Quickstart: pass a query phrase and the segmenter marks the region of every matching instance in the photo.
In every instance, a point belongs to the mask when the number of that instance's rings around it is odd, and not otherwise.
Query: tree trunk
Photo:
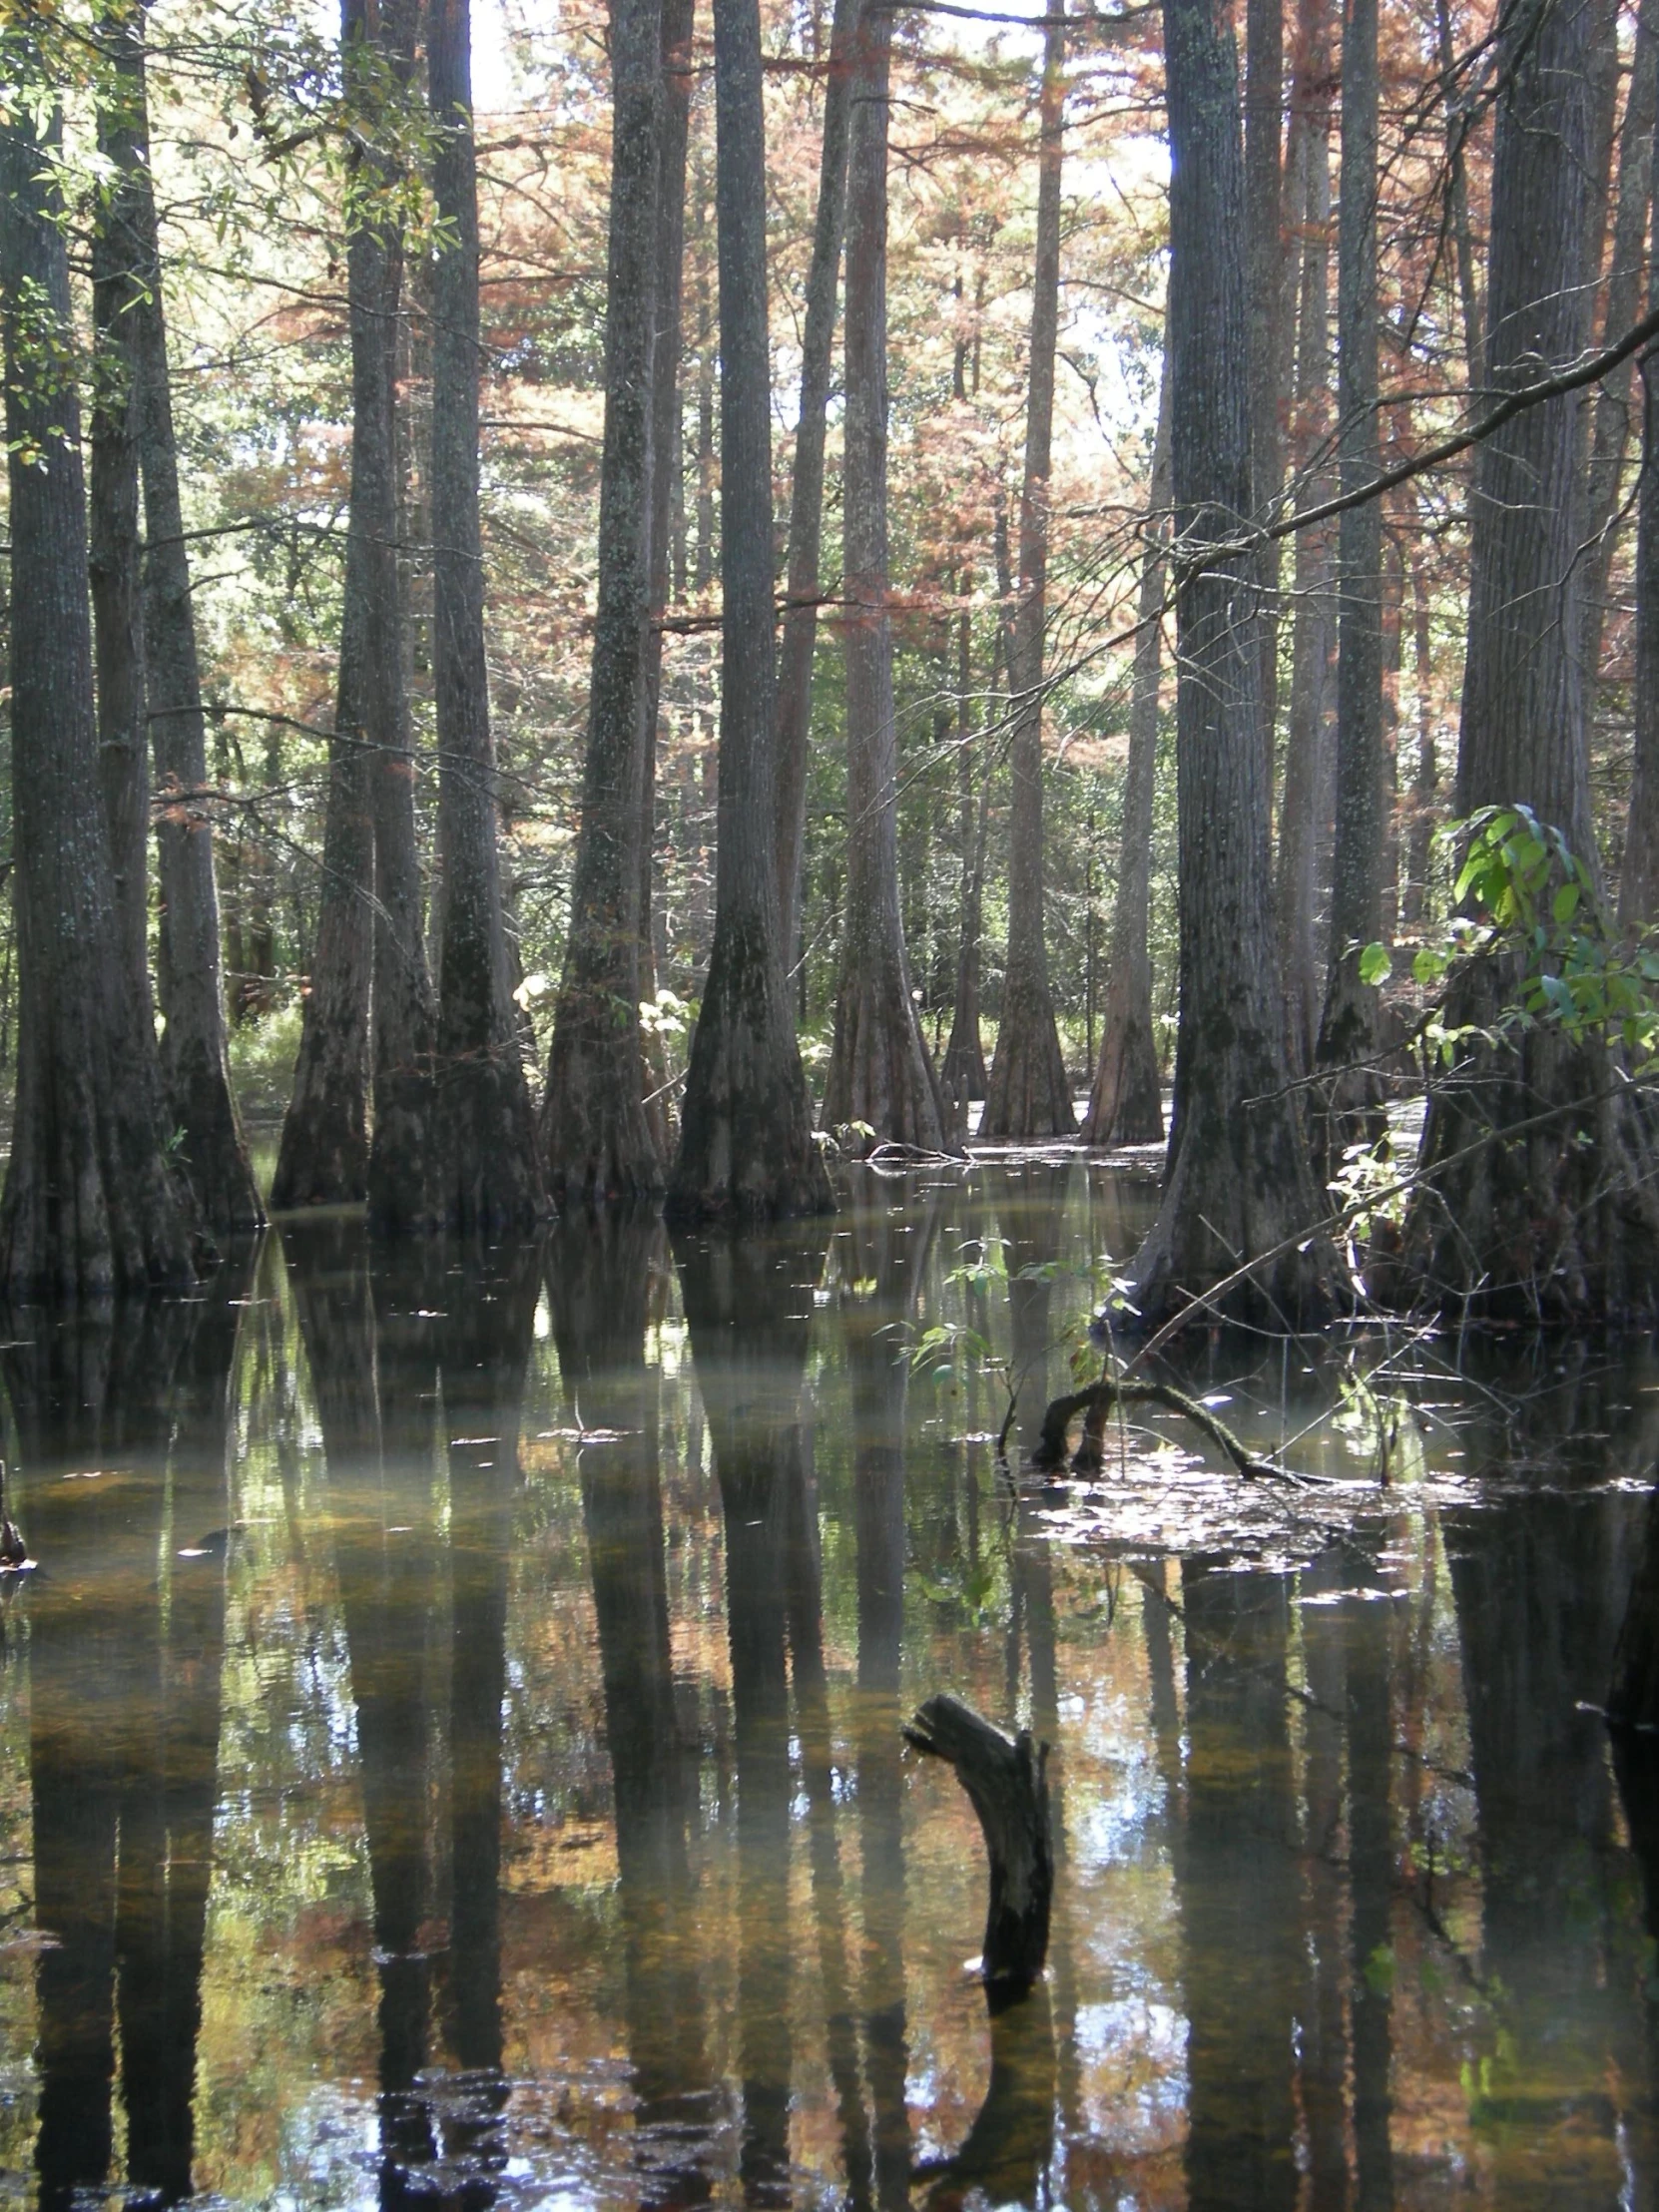
[[[640,994],[643,1002],[654,1001],[658,982],[653,912],[656,839],[657,765],[664,642],[662,625],[672,585],[680,416],[687,149],[689,136],[694,0],[664,0],[661,31],[664,111],[659,186],[661,210],[652,390],[653,470],[651,500],[650,596],[651,622],[647,643],[645,746],[640,838]],[[666,1059],[660,1036],[654,1031],[642,1036],[642,1096],[653,1143],[664,1160],[671,1154],[674,1121]]]
[[[1659,394],[1655,391],[1656,361],[1651,351],[1642,359],[1643,445],[1638,494],[1633,772],[1620,885],[1619,920],[1625,931],[1638,932],[1659,917]],[[1650,290],[1650,301],[1659,300],[1659,284]]]
[[[528,1229],[545,1209],[540,1163],[509,972],[498,851],[498,786],[486,663],[478,456],[479,322],[477,198],[472,120],[469,0],[435,0],[429,27],[429,100],[442,137],[434,170],[434,198],[452,233],[433,265],[432,504],[441,521],[433,565],[435,730],[440,756],[439,823],[443,898],[436,1070],[426,1203],[439,1226],[466,1233]],[[638,1042],[624,1095],[638,1102]]]
[[[786,975],[776,856],[776,679],[762,45],[759,0],[715,0],[717,124],[717,210],[720,314],[723,632],[715,936],[701,1013],[692,1042],[682,1117],[682,1140],[668,1199],[672,1216],[682,1220],[713,1215],[772,1216],[828,1211],[832,1206],[794,1028]]]
[[[191,1227],[187,1205],[164,1160],[160,1070],[146,1004],[134,1003],[123,968],[100,793],[78,393],[71,368],[73,315],[60,192],[24,102],[0,131],[0,318],[3,322],[11,533],[11,708],[15,904],[19,965],[19,1040],[14,1133],[0,1213],[0,1287],[13,1298],[104,1298],[120,1288],[192,1282]],[[0,43],[0,61],[13,85],[39,75],[38,58],[15,32]],[[42,319],[52,343],[42,359]]]
[[[1619,153],[1617,194],[1601,342],[1616,341],[1637,318],[1643,291],[1644,249],[1651,192],[1656,95],[1659,85],[1659,23],[1652,0],[1639,8]],[[1591,708],[1600,667],[1613,564],[1622,522],[1619,490],[1629,438],[1633,361],[1627,357],[1600,384],[1594,395],[1587,500],[1590,546],[1583,588],[1583,625],[1580,659]]]
[[[1165,547],[1170,490],[1168,373],[1162,380],[1153,463],[1147,545],[1143,557],[1129,727],[1129,750],[1123,789],[1118,871],[1100,1056],[1081,1133],[1085,1145],[1100,1146],[1159,1143],[1164,1137],[1160,1059],[1153,1022],[1149,914],[1153,822],[1159,730],[1162,631],[1167,570]]]
[[[361,533],[365,607],[362,730],[373,824],[375,901],[371,1001],[372,1136],[366,1182],[370,1218],[379,1228],[398,1230],[424,1221],[431,1126],[431,1059],[434,1010],[422,928],[420,867],[414,816],[414,758],[405,679],[403,580],[399,556],[400,486],[396,392],[403,268],[402,232],[389,210],[371,203],[359,212],[348,243],[348,290],[352,305],[352,527]],[[365,0],[343,0],[342,43],[347,84],[372,117],[378,68],[393,85],[405,81],[412,66],[414,27],[409,3],[372,11]],[[434,571],[441,575],[464,521],[442,508],[447,518],[434,554]],[[442,307],[434,295],[435,348],[441,353],[448,331]],[[369,190],[395,182],[382,164],[371,158]],[[442,438],[434,405],[434,443]]]
[[[843,488],[848,837],[842,964],[824,1110],[827,1128],[866,1123],[876,1137],[936,1151],[944,1143],[943,1109],[912,999],[900,917],[896,837],[897,790],[891,635],[888,608],[886,313],[887,125],[891,15],[866,8],[855,33],[849,67],[852,117],[849,134],[846,241],[844,484]]]
[[[1027,427],[1019,529],[1019,594],[1009,639],[1013,722],[1010,747],[1011,793],[1008,874],[1009,922],[1001,1017],[979,1134],[982,1138],[1027,1139],[1074,1135],[1076,1120],[1048,982],[1044,928],[1042,736],[1052,425],[1057,340],[1065,82],[1065,31],[1052,20],[1046,34],[1040,106],[1039,182],[1028,376]]]
[[[1174,1142],[1159,1215],[1133,1266],[1134,1303],[1149,1324],[1314,1223],[1321,1211],[1295,1106],[1287,1092],[1272,921],[1267,785],[1249,562],[1220,556],[1183,582],[1177,604],[1180,669],[1177,730],[1181,971]],[[1168,328],[1175,533],[1196,549],[1230,534],[1251,509],[1248,328],[1236,54],[1230,31],[1203,0],[1164,0],[1166,67],[1173,161]],[[1285,1326],[1325,1317],[1338,1297],[1335,1255],[1320,1239],[1284,1251],[1233,1293],[1228,1305]]]
[[[111,864],[111,883],[124,985],[145,1020],[153,1019],[149,955],[149,781],[140,530],[140,371],[131,337],[131,313],[144,284],[134,199],[130,76],[125,72],[105,88],[99,109],[99,153],[112,166],[91,247],[94,347],[89,448],[89,568],[94,641],[100,777]]]
[[[835,0],[825,84],[820,185],[803,328],[801,385],[793,469],[787,576],[788,603],[784,620],[778,704],[778,871],[786,959],[794,959],[799,933],[812,680],[817,637],[827,418],[839,263],[844,229],[850,81],[847,60],[860,0]]]
[[[605,364],[606,400],[598,555],[599,578],[581,820],[571,891],[571,922],[542,1111],[542,1137],[551,1195],[596,1200],[659,1190],[663,1171],[641,1099],[640,972],[640,840],[645,767],[653,456],[652,390],[657,311],[659,157],[662,116],[661,0],[614,0],[611,47],[614,99]]]
[[[1465,364],[1471,395],[1484,381],[1484,344],[1482,326],[1482,306],[1477,287],[1476,264],[1469,214],[1464,143],[1476,115],[1472,104],[1453,100],[1458,77],[1449,0],[1435,0],[1438,61],[1446,93],[1447,108],[1445,129],[1448,217],[1453,242],[1458,297],[1462,313]]]
[[[1402,921],[1407,928],[1420,927],[1426,912],[1427,886],[1438,787],[1434,706],[1432,690],[1433,665],[1430,600],[1423,561],[1414,551],[1411,563],[1413,636],[1413,670],[1417,727],[1415,764],[1405,845],[1406,859],[1402,901]]]
[[[1278,948],[1289,1072],[1299,1079],[1312,1071],[1320,1014],[1320,970],[1315,941],[1322,802],[1333,649],[1333,527],[1328,521],[1301,529],[1296,538],[1291,694],[1277,860]],[[1332,96],[1329,0],[1302,0],[1292,124],[1293,182],[1303,241],[1294,419],[1295,459],[1304,507],[1321,505],[1336,489],[1327,459],[1330,419],[1329,247]]]
[[[992,768],[988,758],[982,765],[977,807],[974,799],[970,715],[972,617],[966,609],[958,616],[957,692],[957,737],[958,823],[961,870],[958,949],[951,1028],[940,1072],[940,1089],[950,1117],[950,1135],[955,1142],[965,1140],[968,1102],[986,1095],[989,1080],[981,1040],[980,982],[982,949],[982,901]],[[995,647],[993,642],[991,690],[995,688]],[[965,593],[969,580],[965,575],[961,584]]]
[[[1288,285],[1283,234],[1284,0],[1247,0],[1244,120],[1251,369],[1250,405],[1253,491],[1259,516],[1266,516],[1281,496],[1285,442],[1281,412],[1287,385]],[[1261,666],[1262,727],[1271,810],[1278,712],[1278,601],[1283,541],[1271,539],[1260,548],[1258,638]]]
[[[1659,1288],[1659,1223],[1647,1137],[1626,1094],[1617,1098],[1608,1049],[1594,1034],[1576,1042],[1547,1020],[1498,1044],[1472,1046],[1430,1100],[1419,1162],[1424,1180],[1405,1221],[1405,1263],[1429,1296],[1450,1309],[1555,1324],[1651,1313]],[[1461,817],[1487,805],[1526,803],[1593,871],[1596,854],[1589,799],[1584,694],[1577,658],[1584,523],[1576,397],[1570,394],[1515,416],[1479,448],[1470,512],[1471,576],[1456,802]],[[1581,355],[1588,339],[1591,6],[1566,0],[1508,37],[1494,144],[1487,345],[1490,383],[1500,392]],[[1447,1023],[1494,1026],[1520,983],[1515,955],[1470,961],[1446,994]]]
[[[172,1125],[183,1133],[179,1159],[207,1228],[221,1237],[258,1228],[265,1218],[230,1080],[212,807],[200,797],[208,783],[206,734],[173,416],[162,270],[150,159],[143,10],[134,5],[109,24],[114,81],[104,122],[105,148],[119,174],[107,220],[126,289],[119,316],[142,480],[146,534],[142,615],[146,705],[155,772],[165,802],[156,823],[160,909],[157,979],[165,1026],[160,1061]]]
[[[1338,528],[1337,805],[1327,991],[1314,1062],[1329,1086],[1316,1124],[1328,1168],[1346,1143],[1380,1134],[1381,1083],[1372,1061],[1378,1044],[1379,991],[1360,977],[1361,952],[1382,935],[1383,854],[1382,512],[1380,498],[1344,511]],[[1344,493],[1362,489],[1380,473],[1377,226],[1379,101],[1377,0],[1347,0],[1343,41],[1338,333],[1338,473]]]

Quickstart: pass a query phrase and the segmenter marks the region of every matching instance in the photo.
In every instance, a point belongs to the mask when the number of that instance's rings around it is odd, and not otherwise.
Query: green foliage
[[[1517,805],[1487,808],[1438,831],[1439,840],[1462,853],[1451,886],[1455,912],[1438,942],[1422,945],[1413,957],[1412,980],[1427,990],[1444,983],[1457,961],[1506,954],[1518,961],[1518,986],[1501,1028],[1513,1031],[1548,1023],[1578,1037],[1605,1035],[1623,1045],[1637,1074],[1651,1069],[1659,1052],[1659,941],[1652,932],[1632,946],[1600,902],[1593,873],[1555,827],[1541,823],[1532,809]],[[1465,1026],[1448,1025],[1435,1013],[1422,1025],[1422,1039],[1445,1066],[1473,1033]],[[1392,967],[1386,947],[1375,942],[1361,951],[1361,980],[1378,985],[1386,980]]]

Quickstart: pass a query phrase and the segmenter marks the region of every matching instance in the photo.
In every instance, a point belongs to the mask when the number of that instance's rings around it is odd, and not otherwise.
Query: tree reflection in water
[[[919,1331],[960,1322],[1025,1370],[1034,1416],[1083,1294],[1070,1260],[1126,1229],[1080,1169],[1029,1165],[921,1180],[852,1173],[828,1268],[813,1236],[688,1243],[676,1269],[652,1220],[565,1221],[545,1248],[377,1255],[351,1225],[311,1222],[267,1243],[251,1308],[235,1283],[78,1330],[14,1320],[4,1359],[19,1516],[43,1570],[7,1595],[0,1739],[0,1929],[1,2185],[57,2208],[118,2192],[241,2203],[752,2204],[1177,2206],[1655,2202],[1655,1782],[1626,1740],[1614,1789],[1598,1713],[1633,1564],[1646,1539],[1659,1404],[1641,1363],[1536,1349],[1458,1377],[1423,1347],[1387,1492],[1365,1448],[1366,1402],[1322,1353],[1218,1338],[1178,1371],[1259,1444],[1317,1422],[1296,1455],[1343,1490],[1241,1495],[1177,1431],[1131,1431],[1097,1484],[996,1478],[985,1380],[907,1357]],[[984,1864],[973,1814],[949,1780],[904,1767],[897,1724],[939,1687],[1052,1740],[1060,1870],[1047,1984],[994,2023],[964,1962],[982,1925]],[[1005,1238],[1012,1290],[948,1272],[992,1228]]]
[[[119,2023],[127,2179],[165,2204],[192,2193],[196,2056],[215,1804],[228,1545],[228,1415],[239,1307],[154,1301],[77,1325],[39,1314],[25,1319],[32,1339],[6,1348],[5,1377],[27,1477],[17,1495],[42,1567],[29,1594],[31,1686],[30,1763],[36,1924],[52,1939],[37,1961],[39,2113],[36,2153],[41,2208],[67,2206],[108,2179],[114,2147],[111,2099]],[[225,1288],[238,1294],[247,1271],[237,1266]]]

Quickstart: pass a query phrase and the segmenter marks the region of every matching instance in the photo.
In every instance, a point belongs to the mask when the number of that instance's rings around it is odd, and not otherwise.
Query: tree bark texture
[[[433,370],[432,505],[439,523],[433,566],[435,706],[439,756],[439,838],[443,891],[437,1046],[426,1204],[438,1226],[465,1233],[528,1229],[545,1209],[541,1165],[509,971],[500,871],[498,786],[485,650],[483,565],[479,505],[479,318],[476,160],[472,128],[469,0],[434,0],[429,33],[429,99],[442,136],[433,179],[437,208],[453,229],[433,268]],[[636,1051],[624,1096],[638,1100],[637,1006],[627,1006]]]
[[[976,806],[970,719],[972,617],[965,609],[957,619],[957,745],[958,834],[960,853],[959,933],[951,1027],[940,1072],[940,1089],[950,1121],[949,1134],[956,1143],[965,1140],[968,1101],[986,1096],[988,1077],[981,1036],[982,901],[991,786],[991,762],[982,762]],[[991,690],[995,688],[996,649],[993,642]]]
[[[1149,912],[1170,489],[1168,373],[1162,383],[1154,455],[1146,548],[1143,555],[1129,725],[1129,748],[1123,789],[1118,869],[1099,1060],[1082,1129],[1083,1143],[1100,1147],[1161,1142],[1164,1137],[1161,1066],[1153,1020]]]
[[[834,0],[824,98],[820,183],[803,326],[801,387],[793,467],[785,613],[780,667],[777,746],[778,867],[786,959],[797,956],[813,670],[817,639],[827,420],[840,256],[844,232],[849,121],[849,52],[861,0]]]
[[[125,986],[147,1020],[153,1018],[149,955],[149,778],[142,591],[139,412],[142,404],[137,362],[129,339],[131,306],[141,284],[129,213],[133,162],[120,80],[99,109],[99,152],[113,167],[93,235],[91,252],[94,349],[89,447],[89,569],[94,642],[100,776],[111,862],[111,885]]]
[[[1283,232],[1284,169],[1283,156],[1285,71],[1284,0],[1247,0],[1245,35],[1244,152],[1248,219],[1247,256],[1251,360],[1250,405],[1253,491],[1261,516],[1278,503],[1284,472],[1285,437],[1281,411],[1286,381],[1289,306]],[[1263,739],[1267,754],[1271,806],[1278,707],[1278,628],[1282,541],[1273,538],[1261,547],[1259,627]]]
[[[1066,37],[1057,20],[1045,32],[1040,105],[1039,179],[1028,373],[1026,442],[1019,525],[1019,589],[1009,637],[1013,724],[1010,747],[1011,792],[1008,870],[1009,922],[1001,1017],[979,1135],[984,1138],[1025,1140],[1075,1134],[1076,1120],[1048,980],[1044,925],[1042,737],[1052,426],[1058,323]]]
[[[1405,879],[1402,889],[1401,919],[1407,928],[1419,925],[1424,918],[1438,789],[1438,767],[1433,691],[1433,654],[1430,592],[1422,561],[1414,556],[1411,563],[1412,595],[1413,666],[1416,724],[1416,748],[1405,847]]]
[[[391,181],[371,155],[356,171],[368,201],[358,210],[347,248],[352,357],[352,529],[360,534],[364,598],[361,721],[373,826],[374,891],[371,1014],[372,1132],[367,1179],[370,1218],[383,1229],[407,1228],[424,1220],[434,1009],[423,934],[420,866],[414,816],[415,766],[405,678],[403,582],[399,554],[400,480],[396,394],[403,270],[402,232],[389,210],[372,202],[376,188]],[[342,64],[347,86],[371,117],[379,72],[398,85],[412,67],[413,24],[408,2],[371,10],[364,0],[343,0]],[[433,568],[442,571],[460,518],[438,503],[443,520]],[[440,352],[446,335],[442,309],[434,293],[435,346]],[[434,399],[434,448],[443,443]],[[436,183],[442,196],[444,148],[438,159]],[[440,214],[455,219],[440,197]]]
[[[1272,921],[1267,779],[1249,563],[1219,558],[1180,582],[1176,609],[1180,658],[1177,729],[1181,950],[1174,1142],[1159,1215],[1132,1268],[1135,1305],[1152,1322],[1315,1221],[1320,1210],[1296,1109],[1288,1096]],[[1203,0],[1165,0],[1164,25],[1173,168],[1168,322],[1173,497],[1177,546],[1186,557],[1231,534],[1252,510],[1248,400],[1249,357],[1237,62],[1231,33]],[[1283,1325],[1327,1315],[1337,1294],[1334,1254],[1316,1239],[1265,1266],[1234,1294],[1242,1308]]]
[[[116,177],[104,224],[119,306],[111,338],[122,350],[142,484],[146,543],[141,574],[146,732],[162,803],[155,822],[160,904],[157,984],[165,1024],[160,1058],[169,1113],[182,1138],[178,1158],[207,1228],[220,1237],[258,1228],[265,1218],[230,1080],[219,902],[208,776],[205,722],[173,415],[163,279],[150,154],[143,9],[134,4],[109,21],[107,30],[112,72],[102,129]]]
[[[663,1170],[641,1099],[640,974],[640,840],[646,738],[653,451],[652,418],[662,100],[661,0],[617,0],[612,12],[613,135],[605,357],[606,401],[598,548],[599,579],[580,830],[571,892],[571,922],[542,1111],[542,1140],[551,1195],[599,1200],[660,1189]]]
[[[649,571],[651,622],[647,642],[645,749],[640,831],[640,995],[643,1002],[656,998],[657,972],[653,914],[656,837],[656,791],[664,642],[661,623],[668,606],[672,581],[680,424],[686,182],[693,62],[694,0],[664,0],[661,26],[663,97],[655,340],[652,379],[652,442],[651,541]],[[653,1144],[665,1160],[670,1154],[674,1126],[666,1059],[659,1036],[654,1032],[642,1036],[642,1094]]]
[[[1320,968],[1315,939],[1320,888],[1321,803],[1327,783],[1325,758],[1333,656],[1333,525],[1325,521],[1297,532],[1290,711],[1280,816],[1276,891],[1279,956],[1289,1070],[1298,1079],[1312,1072],[1321,1009]],[[1292,114],[1293,182],[1302,240],[1299,317],[1293,432],[1300,504],[1318,507],[1337,489],[1327,457],[1331,410],[1329,303],[1330,142],[1332,106],[1329,0],[1302,0]]]
[[[1464,363],[1471,392],[1484,382],[1483,304],[1479,295],[1475,254],[1470,220],[1464,147],[1475,117],[1471,106],[1456,97],[1454,89],[1460,81],[1448,0],[1436,0],[1437,55],[1446,93],[1445,145],[1447,212],[1454,250],[1457,293],[1463,323]]]
[[[1326,1166],[1333,1165],[1345,1142],[1380,1133],[1381,1085],[1375,1069],[1354,1065],[1376,1055],[1380,992],[1360,979],[1361,950],[1382,936],[1383,856],[1382,506],[1377,498],[1344,511],[1338,529],[1337,803],[1327,989],[1315,1065],[1328,1076],[1329,1092],[1317,1121]],[[1377,0],[1346,0],[1343,40],[1338,322],[1338,479],[1343,493],[1362,489],[1380,473],[1377,221],[1379,102]]]
[[[776,854],[776,672],[762,45],[759,0],[714,0],[717,120],[717,212],[720,314],[723,628],[716,912],[711,964],[688,1067],[680,1151],[670,1187],[670,1213],[680,1218],[719,1215],[775,1216],[830,1210],[829,1178],[815,1139],[787,984]]]
[[[24,102],[0,131],[0,319],[3,323],[11,535],[11,724],[19,988],[15,1126],[0,1215],[0,1286],[14,1298],[100,1299],[143,1284],[189,1285],[193,1275],[189,1207],[164,1158],[161,1076],[146,1004],[133,1002],[123,969],[100,788],[78,395],[72,367],[72,308],[60,194]],[[37,59],[15,33],[0,43],[0,65],[24,78]]]
[[[1656,95],[1659,90],[1659,12],[1649,0],[1639,9],[1619,149],[1617,189],[1600,336],[1603,343],[1617,339],[1635,321],[1643,299],[1644,255],[1651,191]],[[1619,494],[1629,437],[1634,361],[1627,357],[1597,386],[1591,408],[1592,424],[1587,493],[1589,550],[1583,587],[1583,625],[1579,656],[1591,707],[1599,674],[1614,558],[1622,523]]]
[[[1637,495],[1635,682],[1633,687],[1634,729],[1632,783],[1620,883],[1619,919],[1625,930],[1638,931],[1659,917],[1659,391],[1655,391],[1659,365],[1651,348],[1640,362],[1643,418],[1642,456]],[[1649,275],[1648,304],[1659,302],[1659,277]],[[1659,204],[1659,167],[1656,163],[1652,179],[1654,201]]]
[[[886,305],[887,127],[891,15],[883,10],[865,10],[858,24],[849,65],[851,109],[846,217],[845,393],[843,489],[848,837],[841,973],[824,1109],[827,1128],[865,1122],[877,1138],[935,1150],[944,1144],[943,1109],[910,992],[900,913],[896,839],[897,790],[891,635],[888,608]]]
[[[1545,1021],[1513,1038],[1470,1048],[1431,1098],[1419,1157],[1423,1183],[1405,1221],[1405,1264],[1426,1295],[1452,1310],[1558,1323],[1650,1313],[1659,1289],[1659,1207],[1653,1198],[1650,1140],[1627,1093],[1618,1097],[1608,1050],[1593,1034],[1577,1040]],[[1471,582],[1456,799],[1460,817],[1487,805],[1528,804],[1594,871],[1583,686],[1577,658],[1584,517],[1577,402],[1570,394],[1517,415],[1479,448],[1471,504]],[[1578,356],[1587,343],[1592,231],[1590,73],[1595,0],[1560,0],[1508,39],[1494,145],[1487,345],[1490,383],[1500,392]],[[1516,955],[1471,961],[1447,991],[1447,1022],[1493,1027],[1520,984]]]

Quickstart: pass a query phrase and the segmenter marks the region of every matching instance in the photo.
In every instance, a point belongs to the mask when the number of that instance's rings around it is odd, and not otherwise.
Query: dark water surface
[[[129,1312],[102,1333],[26,1322],[0,1356],[15,1509],[41,1567],[0,1597],[0,2202],[495,2206],[1041,2204],[1114,2207],[1649,2206],[1659,2200],[1655,1799],[1643,1775],[1616,1775],[1598,1714],[1659,1445],[1659,1367],[1646,1355],[1369,1335],[1307,1345],[1218,1338],[1168,1372],[1310,1483],[1239,1485],[1173,1416],[1114,1430],[1099,1482],[999,1474],[1004,1363],[1022,1377],[1015,1464],[1095,1293],[1086,1271],[1131,1252],[1151,1194],[1118,1175],[1039,1163],[897,1181],[857,1172],[836,1221],[763,1242],[670,1246],[656,1223],[563,1224],[543,1247],[381,1264],[348,1222],[285,1229],[196,1303]],[[948,1773],[903,1750],[899,1723],[938,1688],[1048,1738],[1061,1859],[1047,1984],[993,2027],[974,1976],[985,1884],[977,1827]]]

